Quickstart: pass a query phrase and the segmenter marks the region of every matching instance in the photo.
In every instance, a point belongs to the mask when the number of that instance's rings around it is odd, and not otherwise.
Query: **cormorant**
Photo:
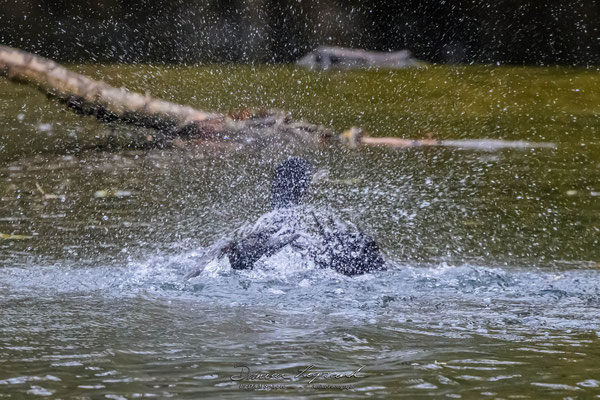
[[[233,239],[219,248],[217,254],[218,258],[228,257],[231,267],[237,270],[252,269],[259,259],[273,255],[288,245],[309,257],[321,268],[329,268],[348,276],[353,276],[385,269],[384,261],[378,246],[374,239],[350,224],[344,223],[325,213],[301,207],[302,201],[308,191],[312,179],[313,167],[307,160],[293,157],[283,162],[276,168],[271,188],[271,212],[264,215],[249,229],[243,230]],[[197,276],[202,270],[193,272],[188,277]]]

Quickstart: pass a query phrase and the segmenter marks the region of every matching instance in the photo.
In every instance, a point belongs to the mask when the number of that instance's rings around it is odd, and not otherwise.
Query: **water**
[[[232,398],[362,397],[503,398],[590,398],[600,395],[600,322],[599,179],[600,163],[598,141],[584,133],[597,130],[597,125],[574,122],[571,135],[560,134],[555,124],[544,135],[542,124],[532,126],[557,149],[510,149],[492,152],[449,148],[374,149],[335,152],[295,147],[227,150],[210,149],[92,152],[69,147],[69,154],[57,154],[53,146],[10,151],[0,167],[0,232],[14,237],[0,240],[0,397],[176,398],[221,397]],[[351,279],[326,270],[305,270],[287,253],[253,271],[234,272],[225,265],[212,263],[200,276],[188,281],[182,277],[199,263],[206,248],[269,210],[268,190],[273,167],[287,155],[301,155],[320,168],[308,200],[312,207],[328,207],[375,235],[383,250],[390,270]],[[94,122],[68,115],[41,98],[39,115],[28,113],[22,119],[54,124],[48,131],[14,122],[21,106],[14,91],[0,94],[0,99],[10,107],[0,116],[5,138],[15,126],[22,142],[33,132],[53,132],[46,143],[55,143],[68,130],[78,130],[91,143],[108,132]],[[465,137],[541,140],[522,131],[513,137],[500,133],[527,112],[518,110],[501,130],[485,130],[473,124]],[[243,369],[235,364],[244,364],[252,371],[272,374],[259,380],[231,381]],[[301,370],[351,374],[362,367],[353,377],[316,379]],[[557,70],[556,75],[580,80],[581,71]],[[588,96],[581,103],[580,115],[595,111]],[[252,393],[244,384],[271,384]],[[482,79],[482,69],[474,69],[469,79]],[[524,70],[540,79],[549,72]],[[368,74],[371,79],[385,79],[388,73]],[[295,71],[275,69],[268,74],[291,74]],[[319,102],[303,112],[316,114]],[[325,388],[317,385],[352,385]]]

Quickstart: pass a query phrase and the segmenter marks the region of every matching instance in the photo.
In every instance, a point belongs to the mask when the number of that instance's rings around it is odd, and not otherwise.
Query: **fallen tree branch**
[[[359,146],[379,146],[395,148],[420,147],[448,147],[467,150],[488,151],[497,151],[505,149],[556,149],[556,144],[549,142],[532,142],[519,140],[514,141],[495,139],[470,139],[448,140],[440,140],[433,137],[433,134],[428,133],[425,138],[419,139],[409,139],[394,137],[374,137],[364,136],[364,132],[361,128],[353,127],[339,135],[339,139],[348,147],[355,148]]]
[[[390,52],[384,52],[368,51],[361,49],[357,49],[329,46],[319,46],[318,48],[307,54],[296,62],[299,65],[311,69],[319,69],[323,70],[332,69],[339,69],[343,70],[356,69],[376,69],[380,68],[391,69],[414,67],[425,64],[412,56],[411,51],[405,50]]]
[[[53,61],[16,49],[0,45],[0,75],[6,76],[9,80],[31,84],[81,114],[91,115],[104,122],[119,121],[144,127],[156,129],[168,134],[179,135],[200,135],[218,130],[223,123],[223,115],[204,112],[192,108],[153,98],[148,95],[131,92],[124,88],[115,88],[103,82],[94,80],[68,70]]]
[[[51,97],[65,104],[77,113],[93,116],[103,122],[120,122],[157,130],[171,138],[212,139],[220,140],[224,138],[241,140],[243,135],[251,132],[287,134],[288,138],[317,143],[328,142],[337,142],[335,133],[323,127],[299,121],[293,121],[287,113],[276,110],[244,110],[232,115],[210,113],[143,95],[123,88],[116,88],[100,81],[96,81],[71,71],[48,59],[17,49],[0,45],[0,76],[5,76],[11,81],[29,84],[34,86]],[[263,139],[271,140],[278,135],[267,134]],[[154,140],[150,135],[148,141]],[[175,143],[181,145],[181,140]]]
[[[171,140],[167,142],[178,147],[187,145],[178,138],[199,139],[201,144],[208,140],[214,140],[224,143],[262,143],[291,141],[305,145],[340,144],[353,148],[365,145],[375,146],[402,147],[444,146],[482,150],[496,150],[504,148],[531,148],[535,147],[554,148],[553,143],[510,142],[495,140],[438,140],[430,137],[415,140],[390,137],[385,138],[364,136],[362,129],[354,127],[339,135],[325,127],[291,119],[288,113],[276,110],[242,110],[234,114],[227,115],[206,112],[189,107],[157,99],[121,88],[115,88],[103,82],[94,80],[73,72],[50,60],[18,49],[0,45],[0,75],[12,81],[30,84],[80,114],[93,116],[103,122],[119,122],[157,130]],[[148,136],[145,142],[154,142],[154,137]]]

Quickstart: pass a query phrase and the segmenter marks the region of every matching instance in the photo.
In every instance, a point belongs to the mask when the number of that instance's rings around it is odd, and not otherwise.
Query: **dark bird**
[[[350,224],[342,222],[325,213],[300,207],[312,181],[313,167],[309,162],[301,158],[289,158],[276,168],[271,188],[271,201],[272,211],[259,219],[249,231],[243,232],[227,243],[219,247],[217,254],[218,258],[228,257],[231,267],[236,270],[251,269],[259,259],[273,255],[288,245],[309,257],[321,268],[329,268],[348,276],[353,276],[385,269],[384,261],[378,246],[374,239]],[[197,276],[202,270],[189,274],[189,277]]]

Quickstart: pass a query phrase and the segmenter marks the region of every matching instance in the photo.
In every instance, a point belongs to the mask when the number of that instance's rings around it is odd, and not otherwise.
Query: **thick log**
[[[73,72],[50,60],[21,50],[0,45],[0,77],[4,76],[12,81],[33,85],[51,97],[65,104],[77,113],[93,116],[103,122],[119,122],[158,130],[164,138],[158,141],[152,136],[147,136],[144,147],[149,144],[158,146],[173,145],[182,147],[188,145],[179,138],[196,139],[190,143],[203,144],[208,140],[221,142],[225,145],[247,144],[251,143],[259,145],[275,141],[300,143],[304,145],[314,145],[338,143],[337,135],[331,130],[321,126],[299,121],[292,120],[288,113],[277,110],[244,110],[228,115],[207,112],[128,91],[124,88],[115,88],[103,82],[94,80]]]
[[[192,108],[153,98],[148,95],[131,92],[124,88],[115,88],[103,82],[94,80],[68,70],[55,62],[33,54],[5,46],[0,46],[0,75],[6,76],[9,80],[31,84],[81,114],[92,115],[104,122],[119,121],[149,128],[157,129],[167,134],[182,135],[199,135],[218,131],[223,124],[224,115],[209,113]]]

